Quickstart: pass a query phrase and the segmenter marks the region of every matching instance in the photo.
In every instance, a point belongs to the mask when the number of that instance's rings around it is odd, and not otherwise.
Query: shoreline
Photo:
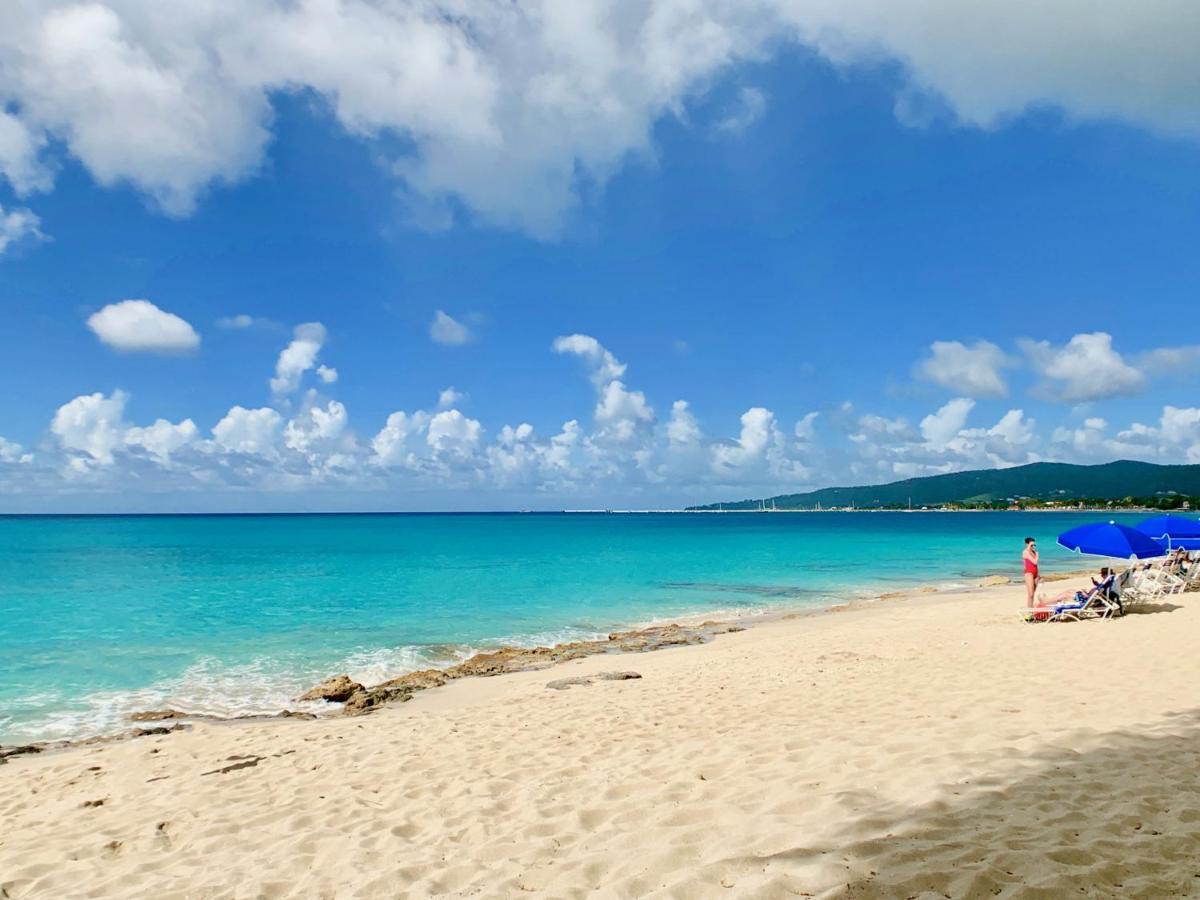
[[[1014,582],[795,614],[669,653],[598,654],[498,677],[461,678],[365,716],[244,724],[198,722],[186,730],[15,758],[0,767],[0,885],[12,900],[62,896],[87,883],[90,896],[360,896],[740,897],[1064,894],[1084,888],[1096,896],[1189,895],[1196,887],[1194,861],[1200,842],[1200,713],[1188,704],[1199,673],[1200,606],[1185,598],[1115,620],[1049,625],[1020,622],[1020,584]]]
[[[1007,576],[985,575],[969,583],[943,582],[887,591],[866,591],[861,595],[810,608],[770,608],[759,612],[721,617],[714,612],[645,621],[627,629],[619,626],[605,638],[586,639],[543,645],[502,644],[479,651],[446,666],[413,670],[371,685],[355,683],[367,695],[358,706],[346,709],[346,698],[328,700],[320,707],[313,706],[321,697],[293,697],[293,704],[308,702],[309,706],[269,712],[225,715],[168,708],[134,710],[123,717],[130,728],[66,739],[46,739],[0,744],[0,765],[15,757],[67,751],[190,730],[197,723],[224,725],[256,725],[287,720],[302,722],[369,714],[390,705],[408,702],[420,692],[443,688],[452,681],[495,677],[556,668],[574,660],[595,656],[622,657],[707,643],[723,635],[782,622],[844,612],[886,602],[907,601],[985,589],[1020,586]],[[1086,575],[1086,569],[1047,573],[1043,580],[1052,582]],[[330,673],[324,680],[310,686],[306,693],[319,693],[321,686],[340,678],[350,679],[344,672]]]

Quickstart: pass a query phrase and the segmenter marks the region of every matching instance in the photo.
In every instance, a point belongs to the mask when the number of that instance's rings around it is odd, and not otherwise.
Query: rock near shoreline
[[[625,653],[648,652],[668,647],[704,643],[716,635],[744,631],[743,626],[709,621],[693,627],[671,624],[609,634],[607,639],[571,642],[549,647],[522,648],[505,647],[476,654],[463,662],[445,669],[427,669],[413,672],[371,687],[360,686],[345,674],[333,676],[299,697],[299,700],[325,700],[345,703],[341,711],[347,715],[365,714],[388,704],[408,701],[419,691],[441,686],[452,680],[468,677],[489,677],[515,672],[543,669],[565,661],[606,653]],[[356,688],[343,696],[350,685]]]

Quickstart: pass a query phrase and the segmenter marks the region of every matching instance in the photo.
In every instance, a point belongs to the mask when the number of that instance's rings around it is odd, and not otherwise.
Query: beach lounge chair
[[[1116,592],[1116,579],[1114,575],[1110,575],[1089,590],[1077,592],[1073,598],[1059,603],[1035,607],[1027,611],[1025,617],[1026,621],[1040,622],[1047,621],[1079,621],[1090,618],[1106,619],[1123,614],[1124,609],[1121,600]]]
[[[1127,609],[1143,603],[1161,601],[1183,591],[1187,585],[1187,581],[1178,575],[1172,574],[1166,566],[1159,565],[1132,568],[1122,576],[1121,598]]]

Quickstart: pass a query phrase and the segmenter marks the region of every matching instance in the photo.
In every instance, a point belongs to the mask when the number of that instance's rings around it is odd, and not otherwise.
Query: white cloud
[[[131,426],[124,421],[124,413],[129,397],[124,391],[117,390],[106,396],[100,393],[79,396],[61,406],[52,420],[50,429],[60,446],[71,453],[72,467],[79,472],[93,465],[112,466],[118,450],[143,451],[161,463],[169,462],[172,454],[197,439],[198,429],[190,418],[176,424],[161,418],[146,427]]]
[[[276,442],[283,423],[281,415],[271,408],[248,409],[235,405],[213,428],[212,432],[216,443],[224,449],[236,453],[269,456],[275,452]]]
[[[48,189],[52,182],[49,171],[38,162],[38,156],[45,144],[45,138],[34,133],[18,118],[0,108],[0,175],[6,178],[19,197],[34,191]]]
[[[740,134],[762,117],[767,105],[766,97],[761,90],[751,87],[743,87],[738,92],[736,102],[731,110],[715,124],[715,128],[719,131],[732,134]]]
[[[667,425],[667,435],[669,442],[673,445],[694,445],[699,443],[702,438],[702,433],[698,423],[687,402],[683,400],[678,400],[673,403],[671,417]]]
[[[270,380],[271,392],[277,396],[283,396],[295,392],[299,386],[304,373],[312,369],[327,337],[326,329],[321,323],[312,322],[299,325],[294,330],[293,340],[282,350],[276,362],[275,377]]]
[[[857,443],[865,443],[872,442],[881,437],[886,437],[889,441],[913,442],[918,439],[917,434],[903,417],[899,417],[892,419],[874,414],[864,414],[855,421],[854,428],[849,435],[850,439]],[[845,412],[851,411],[844,407]]]
[[[429,416],[421,411],[411,414],[401,411],[390,414],[384,427],[372,440],[372,447],[379,463],[386,465],[401,465],[410,460],[408,441],[410,437],[421,434],[429,425]]]
[[[0,204],[0,254],[4,253],[8,248],[27,238],[40,239],[44,237],[40,230],[40,218],[26,207],[7,210]]]
[[[208,10],[168,11],[154,3],[120,2],[65,5],[38,1],[6,15],[7,40],[0,39],[0,61],[9,69],[0,90],[18,101],[20,118],[25,126],[61,139],[101,185],[113,186],[126,181],[150,196],[169,215],[189,214],[199,193],[214,181],[235,181],[257,168],[267,139],[268,102],[260,86],[240,86],[222,70],[222,39],[232,24],[232,6],[212,5]]]
[[[436,343],[449,346],[457,346],[465,344],[472,340],[473,335],[467,326],[441,310],[437,310],[429,329],[430,338]]]
[[[737,5],[713,0],[650,0],[640,3],[496,3],[472,0],[414,2],[226,0],[183,6],[136,0],[67,4],[58,0],[9,4],[0,38],[0,94],[9,102],[0,131],[0,169],[19,192],[42,188],[51,178],[50,146],[62,146],[103,185],[132,184],[170,214],[186,214],[209,185],[242,180],[257,171],[270,138],[271,95],[280,91],[310,92],[345,132],[370,143],[416,207],[446,217],[454,198],[481,221],[553,236],[583,194],[601,186],[632,156],[651,157],[653,125],[665,115],[677,115],[733,66],[802,44],[841,68],[898,61],[897,113],[927,94],[965,125],[994,128],[1030,107],[1059,107],[1073,119],[1118,120],[1190,139],[1200,135],[1199,63],[1194,52],[1200,14],[1187,0],[1155,0],[1103,9],[1082,0],[1061,0],[1020,7],[994,0],[963,5],[955,0],[828,2],[824,0],[751,0]]]
[[[753,407],[741,415],[741,431],[735,442],[713,445],[713,466],[720,470],[745,467],[762,458],[771,439],[775,428],[774,414],[770,410],[760,407]]]
[[[857,413],[848,402],[830,414],[849,446],[822,443],[811,411],[785,430],[774,412],[758,405],[745,410],[731,439],[727,427],[707,432],[686,400],[675,400],[665,421],[658,422],[646,395],[626,385],[627,368],[593,337],[575,334],[556,341],[554,350],[583,359],[596,396],[591,428],[573,419],[543,438],[528,421],[491,428],[446,403],[463,399],[451,387],[442,393],[438,409],[393,412],[379,431],[363,441],[353,432],[348,408],[309,389],[292,410],[293,400],[281,398],[280,409],[232,407],[205,437],[191,418],[176,423],[160,417],[144,427],[125,422],[128,396],[121,390],[80,396],[62,405],[50,423],[51,439],[38,444],[37,459],[14,442],[0,440],[0,493],[105,490],[118,498],[153,491],[355,491],[429,497],[431,491],[477,490],[492,503],[540,497],[555,505],[644,497],[647,505],[719,499],[728,491],[750,497],[830,483],[860,483],[968,469],[1015,465],[1042,459],[1097,461],[1126,457],[1163,462],[1200,461],[1200,408],[1167,405],[1149,425],[1136,421],[1114,432],[1098,415],[1044,434],[1022,409],[1008,409],[993,425],[971,427],[968,421],[980,408],[972,398],[956,397],[920,419],[916,428],[906,418]]]
[[[622,444],[627,444],[643,436],[655,422],[655,413],[642,392],[628,389],[621,379],[627,367],[619,361],[595,337],[579,334],[557,337],[551,345],[555,353],[578,356],[589,368],[589,376],[597,392],[597,401],[593,416],[597,426],[595,437],[599,440]]]
[[[620,380],[609,382],[601,389],[594,413],[594,417],[598,427],[597,437],[622,443],[626,443],[636,438],[640,430],[653,424],[656,417],[643,392],[628,390]]]
[[[26,464],[33,461],[33,454],[24,452],[24,448],[18,443],[0,437],[0,463],[13,464]],[[0,487],[4,487],[1,483]]]
[[[109,396],[98,393],[76,397],[59,408],[52,421],[50,430],[56,437],[63,448],[84,453],[92,460],[102,464],[113,463],[113,450],[122,444],[124,430],[123,415],[128,396],[124,391],[116,390]]]
[[[130,427],[125,430],[123,441],[126,446],[143,449],[159,461],[164,463],[170,460],[172,454],[195,441],[199,433],[197,426],[190,418],[177,423],[172,423],[165,419],[159,418],[152,425],[144,427]]]
[[[324,365],[319,365],[316,370],[316,373],[322,382],[326,384],[331,384],[336,383],[339,377],[338,369]]]
[[[934,413],[927,416],[920,422],[920,430],[927,444],[937,449],[944,448],[965,426],[968,417],[975,405],[975,401],[965,398],[954,398]]]
[[[936,341],[931,346],[929,356],[917,364],[917,375],[967,397],[1004,397],[1007,392],[1007,386],[1001,373],[1002,368],[1012,364],[1006,354],[994,344],[982,340],[969,347],[958,341]]]
[[[129,299],[105,306],[87,319],[87,325],[103,343],[117,350],[127,352],[178,353],[192,351],[200,345],[200,338],[191,325],[179,316],[164,311],[151,302],[140,299]]]
[[[284,430],[283,439],[285,446],[301,453],[308,453],[315,447],[335,440],[343,434],[347,426],[348,418],[345,406],[337,401],[330,401],[324,406],[311,403],[296,416],[288,422]]]
[[[967,428],[967,420],[976,407],[976,401],[961,397],[953,399],[921,420],[919,432],[913,430],[904,419],[889,419],[875,415],[863,415],[854,423],[850,437],[855,446],[856,457],[850,461],[848,469],[851,476],[859,481],[914,477],[975,468],[988,468],[1032,462],[1038,459],[1038,443],[1034,421],[1026,417],[1022,409],[1010,409],[991,427]]]
[[[808,413],[795,423],[794,430],[794,434],[797,439],[805,443],[809,443],[815,440],[816,436],[816,432],[815,423],[820,413],[814,411]]]
[[[592,336],[580,334],[557,337],[551,346],[555,353],[573,355],[583,359],[590,368],[592,381],[599,389],[611,382],[622,377],[627,367],[620,362]]]
[[[1064,347],[1057,348],[1044,341],[1022,340],[1019,344],[1035,367],[1047,380],[1039,389],[1046,397],[1060,402],[1074,404],[1138,393],[1145,388],[1146,379],[1143,373],[1126,362],[1113,347],[1111,335],[1103,332],[1076,334]]]
[[[447,409],[464,402],[467,398],[467,394],[461,392],[450,386],[441,391],[438,398],[438,407],[441,409]]]
[[[426,442],[438,455],[469,456],[478,448],[483,432],[481,423],[465,416],[456,409],[440,411],[430,419],[426,434]]]

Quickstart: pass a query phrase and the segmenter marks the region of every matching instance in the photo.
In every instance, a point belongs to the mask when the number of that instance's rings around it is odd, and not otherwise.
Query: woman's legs
[[[1027,593],[1027,607],[1031,607],[1035,605],[1034,598],[1036,585],[1035,576],[1030,572],[1026,572],[1024,577]]]

